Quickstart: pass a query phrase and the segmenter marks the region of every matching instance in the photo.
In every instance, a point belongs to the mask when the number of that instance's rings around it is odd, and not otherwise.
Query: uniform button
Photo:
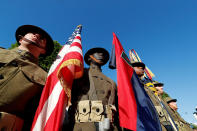
[[[96,112],[99,112],[100,111],[98,107],[96,110]]]
[[[84,107],[83,110],[84,114],[86,111],[86,109]]]
[[[17,50],[18,53],[21,53],[23,51],[21,50]]]
[[[0,79],[3,79],[4,78],[3,75],[0,74]]]

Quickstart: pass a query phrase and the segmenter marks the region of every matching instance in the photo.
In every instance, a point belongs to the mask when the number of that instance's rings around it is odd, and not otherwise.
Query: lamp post
[[[197,105],[195,109],[196,110],[193,114],[196,120],[197,120]]]

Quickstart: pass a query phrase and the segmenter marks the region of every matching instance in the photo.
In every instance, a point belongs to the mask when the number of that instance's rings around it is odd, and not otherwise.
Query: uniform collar
[[[32,62],[33,63],[38,64],[38,59],[33,56],[30,52],[23,50],[22,50],[17,47],[11,50],[15,51],[18,55],[19,54],[21,58],[21,59],[26,60],[28,60]]]
[[[103,72],[101,71],[103,70],[96,65],[92,64],[91,66],[90,64],[90,70],[95,71]]]

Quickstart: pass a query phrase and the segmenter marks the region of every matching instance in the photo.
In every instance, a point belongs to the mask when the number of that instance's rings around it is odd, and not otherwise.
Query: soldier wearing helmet
[[[103,74],[102,71],[101,67],[106,64],[109,58],[109,54],[108,51],[103,48],[97,47],[98,48],[93,48],[87,51],[84,57],[85,63],[91,67],[89,68],[84,70],[84,74],[82,78],[79,79],[74,81],[72,89],[72,101],[71,99],[72,104],[68,111],[69,117],[70,115],[69,120],[72,124],[68,124],[72,126],[71,129],[72,130],[76,131],[81,130],[89,130],[93,131],[100,130],[117,130],[116,126],[114,126],[116,122],[114,118],[116,110],[115,102],[117,102],[115,98],[116,98],[116,86],[115,82]]]
[[[177,111],[178,109],[176,101],[177,103],[177,99],[172,99],[171,97],[167,97],[163,99],[165,100],[164,101],[168,104],[169,108],[169,112],[173,118],[178,127],[180,131],[192,131],[192,127],[191,129],[190,124],[185,121],[180,115]]]
[[[153,84],[157,91],[157,93],[160,97],[164,92],[163,87],[165,85],[162,83],[157,81],[153,81]]]
[[[132,61],[131,63],[136,73],[141,80],[142,80],[142,76],[144,76],[144,74],[145,64],[142,62]]]
[[[156,83],[156,81],[152,81],[146,78],[143,78],[144,75],[145,65],[143,62],[139,62],[133,61],[131,62],[133,67],[141,82],[144,86],[144,88],[146,92],[150,98],[155,107],[156,110],[159,118],[162,129],[162,131],[169,131],[173,130],[171,125],[167,116],[167,112],[163,107],[161,103],[161,101],[159,97],[158,96],[158,91],[156,87],[159,82]],[[159,85],[160,87],[160,84]]]
[[[53,41],[49,34],[39,27],[31,25],[24,25],[19,27],[16,31],[15,35],[16,39],[19,44],[19,47],[9,50],[4,49],[0,48],[0,111],[1,115],[0,122],[0,129],[7,130],[11,129],[14,130],[21,130],[23,127],[23,130],[30,130],[31,125],[40,97],[46,79],[47,73],[42,69],[38,65],[38,57],[41,55],[47,56],[51,54],[53,50],[54,46]]]

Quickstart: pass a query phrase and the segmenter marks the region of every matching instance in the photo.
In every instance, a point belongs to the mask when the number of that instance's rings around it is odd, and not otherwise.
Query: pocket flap
[[[161,106],[155,106],[156,109],[160,117],[163,117],[164,115],[163,110]]]
[[[22,65],[21,69],[23,73],[29,80],[33,82],[41,85],[45,85],[46,77],[47,77],[47,73],[42,69],[36,65],[32,64],[27,64],[23,66]]]
[[[90,114],[90,101],[88,100],[82,100],[84,101],[80,101],[78,104],[78,110],[80,114],[87,115],[89,112]]]
[[[103,112],[104,111],[102,101],[91,101],[92,106],[91,107],[91,112],[97,115],[101,115]]]

